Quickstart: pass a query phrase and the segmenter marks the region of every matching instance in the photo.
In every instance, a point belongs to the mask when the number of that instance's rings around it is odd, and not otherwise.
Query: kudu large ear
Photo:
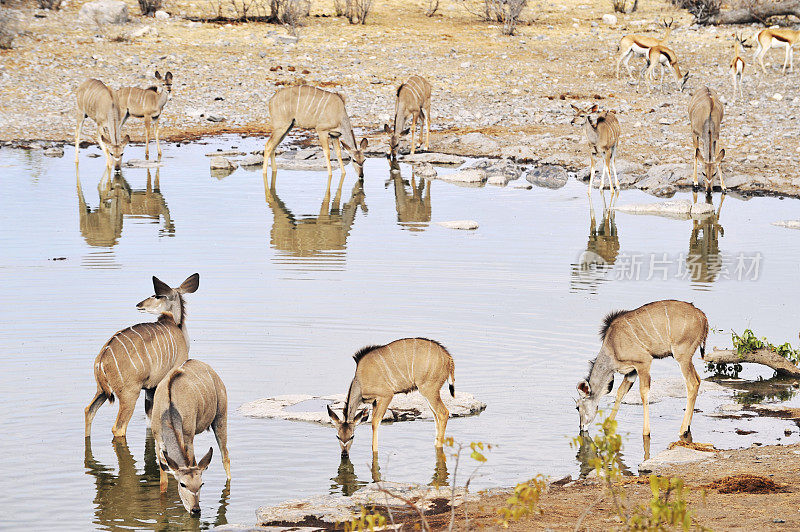
[[[599,107],[596,103],[595,105],[593,105],[589,111],[590,113],[594,113],[598,111]]]
[[[122,145],[123,147],[127,145],[130,141],[130,136],[128,135],[126,135],[122,142]]]
[[[177,471],[180,467],[172,458],[168,456],[168,455],[165,450],[164,453],[164,458],[168,467],[173,470]],[[162,465],[162,470],[163,468],[163,463]]]
[[[587,397],[591,394],[591,390],[589,385],[588,382],[584,379],[578,383],[577,388],[579,392],[583,397]]]
[[[173,76],[171,72],[169,71],[168,71],[165,76],[165,82],[169,84],[170,83],[172,82]]]
[[[724,159],[725,153],[725,149],[721,149],[718,153],[716,157],[716,163],[718,164]]]
[[[172,292],[172,288],[168,285],[154,276],[152,277],[155,293],[157,296],[161,296],[168,295]]]
[[[391,134],[392,132],[388,124],[384,124],[384,132],[388,134]]]
[[[357,413],[353,420],[354,424],[358,424],[362,422],[366,422],[368,417],[368,411],[367,409],[363,409]]]
[[[367,148],[368,144],[368,139],[363,137],[359,145],[361,151],[365,150]]]
[[[207,454],[201,458],[200,462],[196,465],[201,471],[206,469],[209,465],[212,458],[213,452],[213,447],[210,447],[210,448]]]
[[[705,162],[705,160],[702,155],[700,148],[696,148],[695,157],[695,159],[700,159],[700,160]]]
[[[337,425],[342,423],[341,419],[339,418],[335,412],[331,409],[330,405],[326,405],[326,408],[329,416],[332,421]]]
[[[155,71],[154,77],[159,80],[163,79],[159,71]]]
[[[178,289],[179,292],[183,294],[188,293],[194,293],[198,289],[199,285],[199,273],[195,273],[190,276],[182,283]]]

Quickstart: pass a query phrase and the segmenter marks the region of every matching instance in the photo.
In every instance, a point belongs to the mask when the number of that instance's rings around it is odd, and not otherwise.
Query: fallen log
[[[763,348],[741,355],[734,350],[726,349],[715,349],[704,356],[703,361],[711,363],[727,363],[731,364],[742,363],[753,363],[767,366],[775,370],[779,375],[795,377],[800,377],[800,369],[785,358],[771,350]]]
[[[697,22],[704,24],[741,24],[755,22],[762,22],[771,17],[793,15],[800,17],[800,0],[781,0],[774,2],[770,2],[758,1],[745,8],[739,8],[721,11],[707,16],[701,21],[699,17]]]

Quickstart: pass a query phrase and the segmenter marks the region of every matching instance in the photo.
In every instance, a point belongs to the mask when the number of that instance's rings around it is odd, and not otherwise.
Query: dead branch
[[[711,352],[706,354],[703,359],[705,362],[721,364],[724,363],[732,364],[741,363],[754,363],[764,365],[773,369],[780,375],[795,377],[800,377],[800,369],[785,358],[774,352],[766,348],[758,349],[752,352],[740,356],[735,350],[715,349]]]
[[[697,22],[701,24],[740,24],[756,22],[762,22],[771,17],[793,15],[800,17],[800,0],[779,0],[772,2],[767,2],[761,0],[750,3],[745,7],[720,11],[708,17],[703,21],[698,18]]]

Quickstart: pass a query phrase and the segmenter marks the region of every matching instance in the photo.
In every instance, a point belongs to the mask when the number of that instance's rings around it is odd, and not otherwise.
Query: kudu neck
[[[596,397],[605,395],[609,382],[613,380],[614,368],[611,356],[604,345],[597,357],[593,362],[589,377],[589,383],[592,395]]]

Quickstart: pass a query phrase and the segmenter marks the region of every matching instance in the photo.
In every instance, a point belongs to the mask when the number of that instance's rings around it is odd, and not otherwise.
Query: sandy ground
[[[14,50],[0,51],[0,142],[39,139],[71,142],[75,126],[73,90],[87,77],[98,77],[113,86],[146,85],[155,70],[171,70],[175,76],[174,97],[163,114],[164,138],[178,140],[228,132],[261,135],[269,133],[267,101],[278,86],[303,82],[331,88],[346,93],[352,123],[380,142],[386,142],[379,130],[392,117],[395,87],[412,73],[423,73],[433,83],[433,150],[474,155],[512,156],[530,162],[562,164],[574,169],[588,164],[588,152],[581,131],[571,126],[570,102],[585,106],[594,103],[618,111],[622,129],[618,159],[645,166],[689,161],[692,151],[686,110],[690,92],[706,84],[719,90],[723,98],[732,98],[728,68],[732,55],[732,31],[753,35],[758,27],[692,28],[691,17],[660,0],[644,0],[635,14],[620,15],[614,27],[600,21],[610,7],[604,2],[573,0],[538,2],[524,14],[527,21],[514,37],[503,36],[498,26],[480,22],[456,3],[445,1],[438,16],[426,18],[419,3],[396,0],[377,1],[367,25],[353,25],[332,16],[332,2],[316,1],[296,44],[288,44],[275,37],[288,34],[284,27],[259,23],[238,24],[196,23],[187,19],[210,14],[206,2],[166,2],[169,20],[139,17],[137,3],[128,0],[131,23],[101,28],[78,20],[79,4],[71,3],[58,13],[22,8],[26,32],[17,38]],[[743,100],[727,104],[721,142],[726,148],[727,172],[747,176],[749,189],[794,194],[800,189],[797,119],[800,97],[795,74],[780,75],[781,51],[773,51],[766,76],[756,75],[751,63],[746,70]],[[621,35],[632,32],[661,35],[658,20],[673,16],[677,25],[669,42],[691,74],[687,92],[648,93],[613,77],[616,47]],[[459,136],[476,130],[487,135],[491,141],[461,146]],[[125,126],[135,141],[143,138],[142,121],[132,120]],[[130,37],[144,25],[152,28],[144,36]],[[85,139],[93,138],[93,125],[86,126]],[[209,122],[208,117],[224,118],[222,122]],[[753,50],[744,50],[749,64]]]

